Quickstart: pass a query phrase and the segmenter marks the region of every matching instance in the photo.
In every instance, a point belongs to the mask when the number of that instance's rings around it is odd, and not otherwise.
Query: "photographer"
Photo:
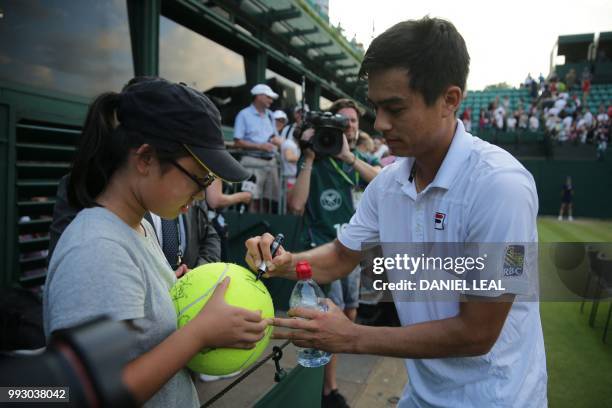
[[[316,154],[312,147],[303,149],[298,168],[298,174],[295,186],[290,193],[288,201],[290,211],[300,214],[304,213],[305,227],[303,231],[302,241],[308,247],[316,247],[335,240],[340,230],[350,219],[355,211],[353,193],[359,187],[360,181],[370,182],[380,171],[380,167],[371,165],[362,159],[360,154],[354,148],[359,130],[360,110],[353,101],[346,99],[339,99],[330,108],[331,113],[342,115],[349,121],[342,134],[343,140],[341,152],[334,157]],[[357,313],[360,272],[358,266],[348,277],[333,282],[329,296],[345,313],[354,322]],[[343,396],[338,393],[335,375],[336,355],[325,368],[325,378],[322,402],[322,407],[331,406],[347,406]],[[302,140],[310,141],[319,130],[315,128],[302,131]]]

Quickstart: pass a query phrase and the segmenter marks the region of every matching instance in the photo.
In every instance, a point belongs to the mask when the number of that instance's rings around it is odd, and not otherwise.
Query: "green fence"
[[[281,382],[255,403],[254,408],[285,408],[289,406],[292,408],[315,408],[320,406],[323,383],[323,367],[315,368],[305,368],[297,365]]]
[[[523,165],[532,173],[536,182],[540,205],[538,214],[549,215],[554,215],[558,214],[561,201],[561,189],[566,177],[571,176],[574,189],[574,214],[578,217],[612,218],[612,161],[606,161],[548,160],[522,160]]]
[[[242,214],[227,211],[224,215],[229,226],[229,238],[230,242],[229,257],[231,262],[246,266],[245,257],[246,251],[245,242],[248,238],[268,232],[274,235],[282,232],[286,238],[283,247],[292,252],[302,250],[299,237],[302,224],[301,217],[289,215],[257,214],[246,213]],[[288,303],[290,294],[295,282],[284,279],[272,278],[264,281],[273,298],[275,309],[280,310],[288,310]]]

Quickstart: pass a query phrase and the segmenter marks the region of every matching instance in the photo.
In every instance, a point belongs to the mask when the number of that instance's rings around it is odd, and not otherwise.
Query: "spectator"
[[[558,96],[558,97],[554,104],[554,108],[556,109],[555,114],[558,115],[563,111],[567,104],[567,93],[563,93]]]
[[[389,148],[386,143],[385,139],[382,137],[377,137],[375,138],[374,139],[374,143],[375,147],[374,156],[375,157],[379,160],[383,159],[382,158],[387,156],[389,152]]]
[[[277,134],[281,135],[281,132],[288,122],[288,118],[286,114],[283,110],[277,110],[273,112],[273,117],[275,121],[275,125],[277,133]]]
[[[308,112],[309,108],[306,103],[302,109],[301,105],[295,106],[293,114],[294,122],[283,129],[281,133],[281,139],[285,140],[293,138],[295,128],[301,126],[304,114]]]
[[[534,132],[539,130],[539,126],[540,126],[538,117],[536,116],[538,115],[533,114],[529,119],[529,130]]]
[[[542,73],[540,73],[538,78],[540,87],[542,88],[543,87],[545,82],[545,78]]]
[[[573,91],[576,84],[577,75],[576,72],[574,68],[571,68],[567,73],[565,77],[565,82],[567,86],[568,91]]]
[[[374,142],[370,135],[363,131],[360,131],[357,139],[356,146],[356,150],[360,152],[360,156],[365,157],[369,157],[369,161],[373,161],[373,155],[375,148]]]
[[[532,81],[532,82],[529,89],[530,89],[530,96],[532,100],[535,100],[537,98],[538,94],[538,84],[534,81]]]
[[[589,131],[593,126],[594,122],[594,118],[591,112],[589,107],[586,107],[586,112],[584,113],[584,117],[585,125]]]
[[[509,112],[510,110],[510,100],[508,95],[504,95],[501,106],[504,108],[504,112]]]
[[[602,104],[604,103],[600,104],[598,113],[596,118],[597,122],[597,126],[601,125],[599,124],[607,123],[609,119],[609,117],[606,111],[604,104]]]
[[[556,98],[557,96],[558,88],[557,90],[558,82],[556,76],[552,76],[549,83],[549,89],[553,98]]]
[[[583,105],[585,105],[587,101],[589,93],[590,93],[591,81],[592,76],[590,71],[588,67],[584,67],[581,77],[582,100]]]
[[[549,112],[547,115],[545,124],[545,128],[548,135],[554,140],[556,140],[558,131],[557,127],[557,123],[559,119],[554,113]]]
[[[572,135],[573,137],[572,131],[576,129],[573,126],[573,117],[566,113],[561,122],[562,124],[562,136],[560,139],[564,140],[568,140],[572,141],[573,139]]]
[[[599,110],[595,127],[594,134],[595,142],[598,148],[598,158],[603,160],[603,152],[605,152],[609,138],[610,124],[610,120],[603,104],[601,104]]]
[[[518,114],[519,116],[518,122],[518,126],[520,130],[526,130],[529,126],[529,118],[528,113],[524,110],[520,109]]]
[[[503,130],[504,126],[504,110],[501,106],[496,109],[494,113],[495,125],[497,130]]]
[[[461,116],[461,119],[463,123],[466,130],[466,131],[470,132],[471,130],[471,107],[467,107],[463,112]]]
[[[285,180],[288,193],[293,187],[295,185],[297,172],[297,163],[301,154],[298,142],[294,137],[294,132],[292,128],[291,131],[287,133],[287,137],[283,142],[281,146],[281,157],[283,178]]]
[[[576,124],[575,128],[578,141],[583,144],[586,143],[588,133],[588,129],[584,116],[585,115],[579,114],[576,119]]]
[[[487,113],[483,110],[481,110],[479,116],[479,129],[482,130],[487,128],[489,119],[488,120]]]
[[[158,215],[148,212],[143,216],[154,228],[160,246],[170,266],[179,273],[181,266],[185,266],[189,269],[211,262],[218,262],[220,258],[220,239],[212,225],[208,221],[206,203],[202,201],[195,201],[186,212],[171,220],[162,220]],[[60,179],[57,190],[52,220],[49,232],[49,247],[47,263],[50,263],[55,248],[63,232],[82,209],[74,207],[68,200],[68,189],[70,173]],[[160,79],[156,77],[141,76],[133,78],[123,87],[122,93],[131,86],[146,81],[155,81]]]
[[[235,120],[234,135],[235,147],[245,150],[240,163],[256,176],[256,186],[250,208],[251,212],[263,212],[264,208],[260,208],[260,199],[264,199],[263,203],[271,211],[273,201],[278,199],[279,191],[278,163],[276,159],[277,148],[281,145],[282,141],[277,132],[272,113],[269,109],[272,103],[278,96],[267,84],[257,84],[251,90],[253,100],[252,104],[240,111]]]
[[[595,138],[597,146],[597,159],[601,161],[604,160],[606,151],[607,149],[607,145],[609,138],[610,127],[609,123],[601,126],[596,133],[596,137]]]
[[[573,94],[571,98],[571,102],[572,102],[574,106],[576,111],[580,111],[580,109],[582,106],[581,100],[580,99],[577,94]]]
[[[127,361],[122,371],[122,380],[132,396],[134,404],[155,407],[180,406],[199,407],[197,391],[183,365],[202,350],[214,347],[246,348],[264,335],[267,324],[259,314],[230,306],[222,299],[229,281],[221,282],[204,309],[185,326],[177,329],[176,313],[169,291],[181,273],[171,269],[155,237],[155,229],[142,217],[148,211],[173,220],[195,199],[203,198],[205,188],[217,176],[236,182],[247,178],[249,173],[235,161],[224,148],[219,111],[205,95],[186,86],[159,79],[132,84],[121,93],[107,92],[97,97],[90,106],[73,162],[67,190],[71,206],[82,209],[62,234],[52,257],[44,289],[44,319],[45,337],[103,315],[124,323],[134,334],[134,345],[116,358]]]
[[[517,124],[517,120],[516,117],[512,116],[509,116],[506,121],[507,131],[510,132],[515,132]]]

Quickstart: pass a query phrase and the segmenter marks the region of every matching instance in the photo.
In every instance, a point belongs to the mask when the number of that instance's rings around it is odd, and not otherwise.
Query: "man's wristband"
[[[303,170],[312,170],[312,164],[309,164],[305,162],[301,164],[300,169]]]

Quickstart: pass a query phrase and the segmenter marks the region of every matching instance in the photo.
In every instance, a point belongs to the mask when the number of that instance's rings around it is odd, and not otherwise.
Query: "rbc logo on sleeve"
[[[509,277],[513,276],[515,277],[522,276],[524,268],[525,247],[522,245],[507,245],[504,259],[503,270],[504,276]]]
[[[439,230],[444,230],[444,226],[446,217],[446,214],[440,212],[436,212],[434,216],[434,229]]]

